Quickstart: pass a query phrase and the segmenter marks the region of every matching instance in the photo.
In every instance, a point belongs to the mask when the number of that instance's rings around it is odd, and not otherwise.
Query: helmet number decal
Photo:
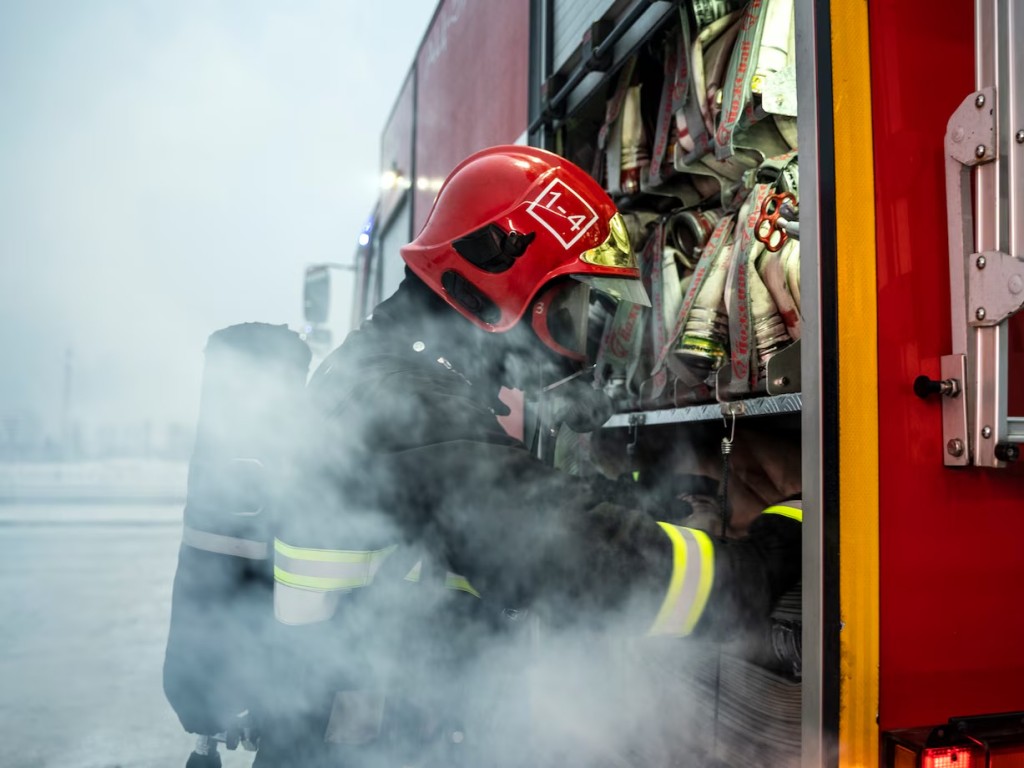
[[[598,215],[587,201],[577,192],[559,179],[555,179],[545,187],[538,197],[529,204],[526,211],[541,223],[567,249],[577,242],[598,220]]]

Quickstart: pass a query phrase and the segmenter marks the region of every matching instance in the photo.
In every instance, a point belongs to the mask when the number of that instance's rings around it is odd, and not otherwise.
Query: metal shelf
[[[691,406],[614,414],[602,427],[609,428],[694,422],[715,421],[731,414],[741,417],[764,416],[800,412],[802,407],[802,398],[800,392],[725,402],[716,402]]]
[[[614,25],[596,46],[582,42],[557,72],[551,73],[545,86],[551,93],[546,101],[542,99],[540,113],[528,127],[528,135],[532,136],[546,125],[563,122],[592,97],[616,75],[621,65],[660,29],[677,17],[679,4],[674,0],[636,0],[616,20]],[[585,41],[593,33],[594,25],[590,24],[584,36]]]

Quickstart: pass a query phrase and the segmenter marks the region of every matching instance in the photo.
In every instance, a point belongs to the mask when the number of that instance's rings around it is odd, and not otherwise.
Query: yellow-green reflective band
[[[445,588],[465,592],[479,598],[480,594],[469,582],[465,577],[449,571],[446,575],[445,582]],[[418,561],[405,576],[404,580],[416,583],[420,582],[422,574],[422,561]]]
[[[275,539],[275,581],[292,586],[315,590],[346,590],[364,586],[372,583],[374,576],[387,557],[395,550],[396,546],[370,551],[310,549],[291,546]]]
[[[445,581],[445,587],[448,589],[466,592],[478,598],[481,597],[479,593],[469,582],[464,576],[450,572],[448,572]]]
[[[802,502],[798,501],[789,501],[784,504],[774,505],[764,510],[761,514],[774,514],[787,517],[802,523]]]
[[[320,591],[349,590],[363,586],[368,582],[363,578],[359,577],[347,578],[339,578],[307,576],[291,573],[275,565],[274,572],[275,581],[292,586]]]
[[[714,547],[710,538],[704,531],[658,522],[673,545],[673,570],[667,593],[660,610],[647,634],[654,635],[666,635],[683,636],[691,634],[706,606],[714,578]]]

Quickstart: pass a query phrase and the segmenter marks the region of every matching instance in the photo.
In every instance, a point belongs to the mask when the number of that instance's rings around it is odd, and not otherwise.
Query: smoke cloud
[[[599,524],[579,515],[599,508],[601,483],[592,492],[561,473],[543,471],[519,448],[480,444],[467,453],[456,436],[474,427],[471,402],[445,409],[444,401],[493,361],[493,345],[477,345],[472,332],[435,364],[436,388],[408,387],[423,371],[413,362],[402,376],[379,376],[359,354],[328,357],[309,391],[281,368],[234,353],[215,360],[211,343],[186,525],[254,540],[268,537],[263,524],[290,547],[387,552],[369,585],[329,594],[314,589],[271,587],[269,565],[182,548],[176,591],[191,593],[202,607],[176,602],[169,649],[169,694],[187,728],[203,732],[203,701],[222,713],[249,710],[265,730],[256,765],[275,765],[287,758],[313,765],[326,758],[373,768],[395,765],[557,766],[712,765],[722,751],[716,735],[718,689],[723,673],[750,675],[742,660],[747,637],[725,645],[644,637],[665,592],[627,572],[628,554],[614,543],[583,571],[573,563],[582,525]],[[754,468],[774,463],[754,451],[738,461],[737,486],[763,507],[760,495],[780,497],[793,475]],[[233,459],[252,454],[261,457],[267,504],[252,500],[252,478],[231,484]],[[698,472],[696,448],[664,445],[644,447],[684,474]],[[408,343],[425,339],[422,355],[433,356],[443,329],[425,321]],[[287,612],[279,601],[298,597],[315,608],[309,619]],[[240,498],[265,513],[241,520],[225,514]],[[195,481],[204,466],[221,482],[219,494]],[[469,575],[468,589],[451,589],[450,573]],[[260,383],[268,378],[289,383],[276,392]],[[640,515],[648,512],[624,507],[609,514]],[[598,441],[598,457],[615,449]],[[480,393],[482,410],[494,394]],[[191,582],[188,568],[203,575]]]

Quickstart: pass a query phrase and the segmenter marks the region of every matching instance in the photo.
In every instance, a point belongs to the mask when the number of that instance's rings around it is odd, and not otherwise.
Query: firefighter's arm
[[[628,499],[609,491],[608,484],[572,478],[542,465],[522,450],[506,446],[453,442],[395,454],[394,476],[419,481],[390,484],[396,496],[390,508],[409,511],[410,518],[403,524],[413,530],[428,528],[435,540],[444,542],[446,558],[456,572],[464,575],[481,594],[506,606],[543,605],[547,614],[565,622],[627,616],[628,632],[683,636],[694,632],[720,635],[745,626],[753,617],[767,618],[773,601],[799,579],[801,510],[787,507],[789,514],[770,512],[760,517],[745,539],[722,541],[696,529],[658,523],[650,511],[635,507]],[[428,462],[450,471],[424,473],[421,468]],[[430,511],[428,519],[417,518],[413,510]]]
[[[703,531],[664,523],[659,524],[670,543],[672,563],[671,573],[664,597],[649,630],[650,635],[684,636],[694,634],[723,638],[763,620],[780,597],[800,580],[802,510],[800,501],[791,501],[769,507],[751,525],[748,537],[736,540],[714,539]]]

